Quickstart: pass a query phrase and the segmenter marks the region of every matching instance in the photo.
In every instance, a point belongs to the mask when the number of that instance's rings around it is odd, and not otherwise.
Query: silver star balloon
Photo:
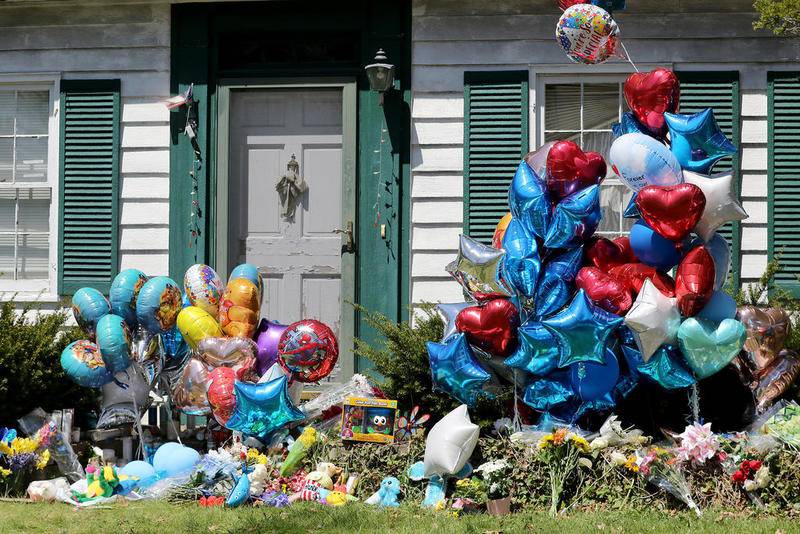
[[[728,222],[742,220],[749,217],[737,199],[734,187],[733,176],[730,172],[714,174],[707,176],[684,170],[683,174],[685,182],[695,185],[701,189],[706,199],[706,204],[701,218],[693,230],[706,242],[712,239],[716,230]]]
[[[680,314],[677,307],[676,298],[669,298],[662,294],[648,277],[645,281],[639,294],[625,317],[625,323],[632,331],[644,361],[648,362],[650,358],[663,343],[675,344],[677,340],[677,333],[681,320]]]
[[[457,258],[446,267],[446,271],[454,277],[471,297],[478,301],[484,301],[494,298],[512,296],[513,292],[501,278],[501,265],[505,252],[501,250],[481,243],[465,235],[460,235],[459,250]]]
[[[442,342],[454,334],[458,333],[455,323],[457,315],[465,308],[477,305],[475,302],[464,302],[462,303],[440,303],[436,305],[436,309],[438,310],[445,322],[445,326],[443,335]]]

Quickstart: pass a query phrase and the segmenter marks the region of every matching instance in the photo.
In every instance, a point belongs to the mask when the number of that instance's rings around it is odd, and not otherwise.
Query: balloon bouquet
[[[106,427],[136,421],[149,401],[150,390],[162,378],[174,407],[189,415],[211,415],[223,426],[263,440],[279,429],[306,416],[297,408],[304,383],[319,381],[330,374],[338,358],[338,343],[332,330],[321,322],[309,319],[286,325],[264,319],[259,322],[263,285],[259,270],[251,264],[237,265],[225,287],[216,272],[208,265],[196,264],[185,272],[183,294],[175,281],[162,276],[149,279],[141,271],[130,269],[120,272],[111,285],[108,301],[97,289],[83,288],[73,296],[73,312],[78,323],[93,340],[83,340],[70,344],[62,353],[62,367],[73,380],[84,386],[104,388],[104,410],[100,422]],[[126,404],[125,417],[120,417],[120,404]]]
[[[461,285],[472,302],[438,305],[447,323],[443,342],[427,344],[434,386],[471,406],[481,395],[491,395],[495,384],[510,380],[521,392],[524,403],[548,416],[571,422],[590,410],[609,410],[644,377],[668,389],[685,388],[727,366],[741,352],[746,338],[745,326],[737,319],[735,302],[721,290],[730,269],[730,246],[717,231],[725,223],[747,218],[735,195],[732,173],[709,174],[716,161],[736,151],[719,129],[711,109],[693,115],[677,114],[680,88],[674,72],[661,68],[631,75],[624,84],[624,95],[630,109],[614,127],[615,139],[610,150],[611,168],[634,193],[626,215],[637,219],[629,236],[610,239],[593,235],[601,220],[600,183],[608,172],[602,155],[584,151],[572,141],[553,141],[524,157],[509,188],[510,215],[503,218],[495,233],[492,247],[461,235],[457,258],[446,269]]]

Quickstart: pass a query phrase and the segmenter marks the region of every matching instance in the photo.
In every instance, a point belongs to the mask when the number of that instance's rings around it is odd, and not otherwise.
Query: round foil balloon
[[[209,386],[209,375],[207,367],[203,362],[195,358],[191,358],[173,387],[172,396],[175,407],[188,415],[208,415],[211,411],[206,392]]]
[[[577,4],[566,9],[558,21],[556,29],[556,37],[569,58],[575,62],[591,64],[601,63],[614,54],[618,41],[618,26],[609,13],[602,8],[589,4]]]
[[[111,312],[123,318],[131,329],[136,326],[136,302],[140,291],[147,280],[147,276],[141,271],[137,269],[125,269],[118,274],[114,279],[109,290],[109,299],[111,307]]]
[[[99,347],[95,344],[86,340],[79,340],[69,344],[61,353],[61,365],[64,371],[73,381],[82,386],[98,388],[113,380],[113,374],[109,372],[102,358]]]
[[[493,235],[492,242],[492,246],[496,248],[502,248],[503,237],[505,233],[508,226],[512,219],[512,213],[509,212],[504,215],[497,224]]]
[[[631,190],[638,191],[647,185],[670,186],[684,182],[680,164],[666,146],[650,136],[638,133],[630,133],[621,136],[614,141],[609,152],[609,157],[614,171]]]
[[[131,337],[129,329],[124,319],[118,315],[112,314],[107,314],[97,322],[96,339],[103,360],[106,366],[111,373],[115,373],[127,369],[131,362],[130,351],[130,345]]]
[[[197,348],[200,341],[207,337],[217,337],[222,335],[222,330],[219,324],[215,318],[200,308],[193,306],[189,306],[180,311],[177,318],[177,327],[184,339],[192,349]]]
[[[252,264],[247,263],[236,266],[231,272],[229,278],[229,282],[234,279],[239,278],[243,278],[252,282],[258,288],[259,295],[263,295],[263,281],[258,268]]]
[[[219,321],[222,329],[225,334],[232,337],[252,337],[257,326],[260,306],[260,291],[253,282],[244,278],[234,278],[229,281],[224,292],[219,311]]]
[[[102,293],[94,288],[84,287],[75,292],[72,299],[72,309],[73,315],[79,327],[89,335],[94,336],[97,321],[103,316],[111,312],[111,305]]]
[[[236,374],[234,370],[228,367],[220,367],[211,371],[208,375],[209,384],[207,395],[214,416],[221,425],[225,425],[236,405],[235,391],[234,384],[236,380]]]
[[[338,359],[338,343],[332,330],[325,324],[316,320],[308,319],[291,324],[282,335],[278,345],[279,364],[297,380],[303,382],[316,382],[329,375]]]
[[[185,293],[191,305],[198,307],[215,317],[217,316],[221,297],[223,292],[223,287],[222,282],[219,276],[210,266],[203,264],[195,264],[188,268],[184,277],[184,287]]]
[[[275,363],[278,361],[278,345],[280,338],[287,326],[264,318],[262,319],[255,336],[256,342],[258,347],[257,360],[258,373],[262,375]]]
[[[257,345],[252,339],[237,337],[232,338],[220,337],[206,337],[198,343],[197,350],[200,359],[208,365],[212,367],[227,366],[235,366],[250,361],[250,366],[254,363],[257,350]]]
[[[167,277],[159,276],[151,279],[144,284],[139,293],[136,304],[136,314],[139,324],[148,332],[154,334],[166,332],[175,326],[177,317],[182,308],[182,294],[177,283]]]

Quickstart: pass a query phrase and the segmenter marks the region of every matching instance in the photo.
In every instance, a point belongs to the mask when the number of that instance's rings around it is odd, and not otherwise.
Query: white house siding
[[[168,2],[28,1],[0,3],[0,75],[4,81],[14,81],[14,77],[38,74],[51,75],[58,79],[121,79],[122,124],[121,142],[120,268],[137,267],[153,276],[168,273],[169,155],[169,113],[160,101],[169,96],[170,38],[170,7]],[[57,296],[41,295],[40,300],[54,304]],[[57,239],[57,228],[51,228],[51,239]],[[54,190],[54,203],[58,199]]]
[[[554,0],[414,0],[412,24],[412,259],[411,302],[461,300],[460,287],[449,279],[443,268],[453,257],[462,226],[463,160],[463,71],[486,70],[531,70],[531,146],[536,142],[536,86],[533,73],[542,71],[581,74],[627,71],[626,64],[617,59],[598,66],[583,66],[569,62],[554,38],[554,29],[560,13]],[[665,64],[677,70],[738,70],[740,74],[742,201],[751,218],[743,223],[741,277],[747,283],[760,276],[767,262],[767,71],[796,69],[800,51],[800,39],[778,39],[765,32],[751,30],[756,17],[750,0],[717,1],[633,0],[625,11],[615,13],[624,43],[636,64],[647,69]]]

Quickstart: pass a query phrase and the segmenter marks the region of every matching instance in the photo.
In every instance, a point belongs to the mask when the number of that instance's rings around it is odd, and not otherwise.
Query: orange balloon
[[[260,305],[260,294],[256,285],[244,278],[237,278],[229,281],[224,292],[219,309],[219,321],[223,332],[227,335],[233,337],[252,337],[255,331],[258,322]]]
[[[496,248],[502,248],[502,240],[506,230],[508,226],[512,219],[512,214],[509,212],[503,216],[498,223],[494,232],[492,240],[492,245]]]

